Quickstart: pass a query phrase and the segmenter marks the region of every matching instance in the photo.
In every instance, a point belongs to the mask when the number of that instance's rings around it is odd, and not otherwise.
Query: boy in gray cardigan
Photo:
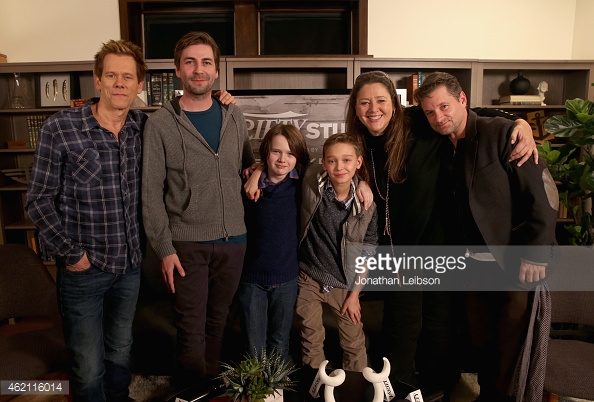
[[[368,364],[359,301],[360,287],[354,285],[354,271],[350,266],[353,262],[346,258],[348,249],[354,247],[368,257],[374,254],[377,243],[377,214],[375,204],[365,211],[355,191],[358,181],[356,174],[362,163],[362,151],[360,142],[346,134],[335,134],[326,141],[323,148],[322,167],[310,164],[304,176],[301,212],[301,230],[299,252],[299,291],[295,313],[300,321],[303,364],[315,369],[325,360],[323,345],[325,334],[322,317],[322,303],[327,304],[331,309],[339,327],[340,343],[343,350],[343,370],[360,371]]]

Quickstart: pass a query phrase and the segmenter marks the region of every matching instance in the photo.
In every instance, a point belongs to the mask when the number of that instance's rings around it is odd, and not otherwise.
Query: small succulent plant
[[[221,377],[226,385],[225,395],[229,396],[234,402],[240,401],[245,398],[248,402],[262,402],[268,396],[272,395],[282,389],[291,390],[295,383],[288,376],[297,370],[292,364],[286,361],[284,357],[275,351],[268,353],[264,349],[260,354],[246,355],[240,363],[232,365],[225,363],[222,364],[223,370]]]

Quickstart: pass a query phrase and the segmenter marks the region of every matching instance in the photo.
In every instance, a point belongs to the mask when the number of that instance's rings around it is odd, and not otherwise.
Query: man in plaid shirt
[[[106,401],[127,400],[130,381],[129,358],[132,341],[132,326],[140,283],[140,268],[142,259],[139,209],[141,153],[141,133],[147,115],[130,108],[137,94],[141,92],[146,72],[141,49],[130,42],[113,40],[104,44],[95,57],[94,81],[101,98],[90,99],[84,106],[61,111],[47,119],[41,130],[27,193],[27,213],[39,229],[39,239],[56,255],[58,296],[66,343],[71,360],[70,385],[74,401]]]

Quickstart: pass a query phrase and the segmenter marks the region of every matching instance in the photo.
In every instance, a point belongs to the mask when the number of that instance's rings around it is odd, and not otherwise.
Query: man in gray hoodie
[[[253,163],[254,159],[244,118],[239,108],[234,105],[224,106],[211,95],[212,88],[218,75],[220,52],[215,40],[205,32],[190,32],[180,39],[175,48],[174,59],[177,75],[182,81],[184,94],[167,103],[147,120],[144,133],[142,194],[143,216],[148,240],[160,260],[161,272],[170,292],[175,293],[176,326],[178,333],[178,387],[189,385],[198,380],[213,378],[218,374],[220,352],[229,309],[240,278],[246,244],[246,230],[243,217],[241,171]]]

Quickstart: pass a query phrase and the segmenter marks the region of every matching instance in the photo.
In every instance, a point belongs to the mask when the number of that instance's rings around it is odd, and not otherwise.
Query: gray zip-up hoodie
[[[150,115],[145,125],[143,143],[142,208],[145,231],[152,248],[160,259],[176,252],[171,241],[206,241],[240,235],[246,232],[241,194],[242,190],[241,170],[255,162],[244,118],[239,108],[234,105],[222,106],[222,123],[218,153],[213,150],[180,108],[178,97]]]

